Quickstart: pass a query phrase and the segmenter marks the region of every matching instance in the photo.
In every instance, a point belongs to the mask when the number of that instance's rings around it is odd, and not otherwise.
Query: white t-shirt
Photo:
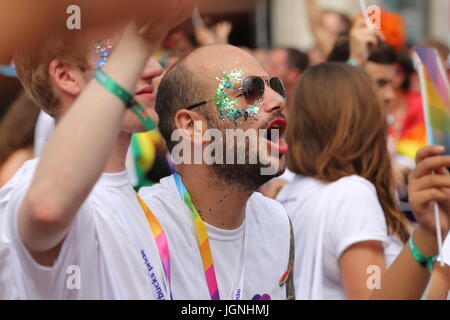
[[[296,298],[301,300],[310,299],[318,300],[325,299],[347,299],[340,274],[339,258],[347,248],[359,242],[368,241],[380,241],[384,243],[386,265],[390,265],[403,248],[403,244],[397,238],[388,236],[386,221],[374,187],[369,181],[357,176],[346,177],[327,185],[316,179],[297,175],[292,182],[281,191],[277,199],[285,206],[294,226],[294,233],[296,244],[296,255],[294,271],[296,294]]]
[[[295,173],[291,171],[288,169],[286,169],[284,173],[276,179],[279,179],[284,180],[288,182],[291,182],[295,177]]]
[[[447,236],[447,237],[444,244],[443,245],[443,250],[442,248],[443,254],[443,255],[444,256],[440,257],[440,261],[443,261],[446,265],[450,266],[450,236]],[[450,289],[447,296],[447,300],[450,300]]]
[[[439,257],[439,261],[441,261],[450,266],[450,234],[446,239],[443,245],[442,251],[442,255],[443,256]]]
[[[234,299],[237,291],[241,289],[241,300],[248,300],[260,296],[268,295],[274,300],[286,299],[286,287],[279,285],[279,281],[286,270],[288,265],[290,240],[290,228],[287,214],[281,205],[275,201],[267,198],[258,193],[254,193],[247,202],[245,221],[241,227],[232,231],[223,230],[207,225],[210,244],[221,299],[226,300]],[[160,184],[147,188],[142,188],[140,194],[160,222],[168,238],[171,267],[171,288],[174,299],[190,299],[211,300],[209,293],[197,240],[192,214],[182,200],[180,196],[173,176],[161,180]],[[238,285],[243,278],[243,289]]]
[[[0,299],[158,299],[165,291],[162,264],[152,235],[143,211],[129,182],[127,172],[116,174],[104,174],[97,183],[91,193],[78,212],[64,241],[59,256],[52,267],[46,267],[37,264],[23,245],[17,231],[17,214],[21,203],[28,189],[38,161],[36,159],[26,163],[0,194],[0,236],[0,274],[2,274],[0,286]],[[9,278],[3,277],[3,271]]]
[[[34,151],[35,157],[40,157],[45,146],[48,140],[53,132],[55,128],[55,123],[54,119],[45,112],[41,111],[37,120],[36,125],[34,137]]]

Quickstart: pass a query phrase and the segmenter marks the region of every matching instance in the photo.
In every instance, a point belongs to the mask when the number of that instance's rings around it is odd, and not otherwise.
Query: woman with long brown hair
[[[376,288],[382,273],[399,254],[409,236],[407,220],[398,209],[390,158],[387,148],[387,123],[382,104],[378,99],[377,90],[371,79],[362,69],[343,64],[321,64],[305,72],[296,89],[289,111],[289,123],[287,131],[287,139],[290,149],[287,160],[289,169],[296,173],[296,178],[282,190],[278,198],[284,205],[294,225],[296,244],[296,262],[294,274],[297,299],[367,299],[372,289]]]
[[[39,114],[39,110],[25,93],[22,93],[13,103],[5,115],[0,121],[0,187],[7,183],[13,176],[18,169],[22,166],[24,162],[33,158],[34,131],[37,119]]]

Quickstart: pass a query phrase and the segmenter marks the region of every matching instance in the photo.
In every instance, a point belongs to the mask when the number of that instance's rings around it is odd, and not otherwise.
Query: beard
[[[261,160],[261,150],[258,149],[260,143],[257,143],[256,150],[250,146],[251,142],[239,145],[236,137],[229,141],[226,139],[225,129],[218,119],[211,119],[207,116],[209,128],[214,128],[220,130],[225,140],[225,152],[222,163],[214,163],[209,166],[210,170],[219,180],[224,181],[244,192],[253,192],[272,179],[277,177],[283,174],[285,170],[285,165],[281,167],[273,174],[263,174],[263,169],[271,167],[271,163],[264,164]],[[265,123],[258,128],[250,130],[257,130],[266,129],[267,125],[274,119],[279,118],[285,118],[281,112],[278,112]],[[233,154],[234,158],[232,162],[227,164],[225,156],[229,154]],[[245,160],[244,164],[239,164],[238,157],[244,153],[245,155]],[[255,150],[258,155],[255,163],[250,161],[251,156],[255,156]]]

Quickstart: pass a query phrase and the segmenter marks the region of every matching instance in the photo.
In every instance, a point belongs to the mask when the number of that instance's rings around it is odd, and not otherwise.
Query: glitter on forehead
[[[219,119],[222,120],[228,119],[235,125],[240,121],[244,122],[251,120],[256,120],[262,106],[262,100],[257,101],[254,105],[251,105],[244,109],[238,107],[238,99],[229,97],[228,90],[231,89],[240,89],[241,86],[245,78],[245,71],[241,69],[234,69],[229,72],[223,71],[222,74],[222,78],[216,78],[219,84],[216,90],[214,99],[219,113]]]

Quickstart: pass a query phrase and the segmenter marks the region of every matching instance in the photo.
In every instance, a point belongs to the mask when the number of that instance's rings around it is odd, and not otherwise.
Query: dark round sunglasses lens
[[[271,88],[281,96],[284,98],[286,98],[285,89],[282,80],[279,78],[271,78],[269,82]]]
[[[243,91],[244,97],[247,103],[250,104],[254,104],[254,103],[262,98],[264,94],[265,83],[264,82],[261,78],[257,77],[249,77],[244,80],[243,85]]]

